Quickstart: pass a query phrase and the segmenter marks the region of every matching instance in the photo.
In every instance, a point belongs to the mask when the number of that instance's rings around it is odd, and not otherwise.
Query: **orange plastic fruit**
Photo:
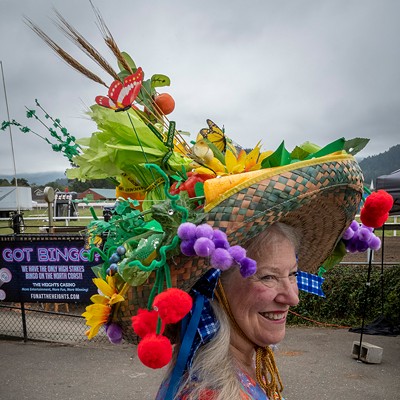
[[[171,113],[174,110],[175,106],[175,102],[172,96],[167,93],[163,93],[158,95],[157,95],[154,100],[156,107],[155,106],[156,111],[161,111],[162,114],[167,115]]]

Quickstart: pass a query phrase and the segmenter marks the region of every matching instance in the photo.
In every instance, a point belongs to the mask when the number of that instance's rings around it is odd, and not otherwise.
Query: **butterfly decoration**
[[[126,77],[123,82],[116,80],[110,85],[108,92],[108,97],[102,96],[98,96],[94,99],[98,105],[112,109],[117,112],[122,111],[129,109],[139,93],[141,88],[144,75],[141,67],[139,67],[135,73]]]
[[[216,146],[217,149],[223,153],[225,153],[228,147],[232,152],[237,153],[231,142],[225,135],[224,130],[220,128],[211,120],[207,119],[207,123],[209,127],[208,129],[206,128],[201,129],[197,137],[197,141],[201,140],[202,138],[206,139]]]

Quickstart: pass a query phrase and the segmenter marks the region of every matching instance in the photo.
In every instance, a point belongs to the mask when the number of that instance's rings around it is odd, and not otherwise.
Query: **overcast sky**
[[[225,129],[228,136],[245,147],[253,147],[261,138],[264,150],[275,149],[284,138],[288,150],[307,140],[322,145],[341,137],[367,137],[372,140],[361,156],[379,154],[400,142],[400,22],[400,1],[394,0],[316,0],[248,1],[224,0],[116,1],[94,0],[121,49],[127,51],[148,76],[158,72],[171,77],[171,87],[164,89],[176,99],[176,109],[168,118],[176,121],[178,129],[191,131],[193,139],[208,117]],[[117,70],[117,65],[104,44],[89,2],[85,0],[0,0],[0,59],[3,65],[10,117],[43,135],[47,133],[41,126],[25,117],[25,107],[32,108],[36,97],[51,116],[57,118],[77,137],[89,136],[97,127],[85,117],[85,109],[94,103],[95,95],[106,94],[106,88],[81,75],[59,59],[51,49],[24,24],[23,17],[27,16],[66,50],[110,84],[112,79],[71,44],[53,24],[53,6],[104,55]],[[24,134],[13,128],[12,137],[17,173],[30,172],[63,171],[69,166],[66,158],[52,151],[48,144],[32,134]],[[0,133],[0,174],[14,174],[11,139],[8,130]],[[0,87],[0,123],[7,118],[3,85]]]

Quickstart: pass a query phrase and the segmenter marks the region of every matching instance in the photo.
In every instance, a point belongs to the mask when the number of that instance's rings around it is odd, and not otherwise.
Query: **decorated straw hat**
[[[96,10],[105,41],[117,58],[120,71],[116,72],[59,14],[59,26],[113,77],[111,85],[79,64],[39,28],[30,22],[33,29],[73,67],[91,79],[108,87],[108,96],[97,96],[89,114],[99,128],[90,137],[79,140],[71,153],[67,141],[62,149],[74,166],[66,172],[68,177],[82,180],[111,178],[115,182],[118,198],[109,221],[94,219],[87,227],[88,253],[91,260],[99,256],[99,264],[92,269],[97,277],[93,280],[99,290],[84,313],[89,327],[87,334],[90,340],[104,326],[111,342],[119,342],[122,338],[136,344],[141,337],[161,338],[166,324],[180,321],[191,309],[191,298],[186,294],[210,267],[221,270],[239,267],[244,279],[256,272],[255,261],[246,257],[243,245],[276,222],[282,222],[296,228],[301,239],[298,260],[300,270],[314,274],[320,266],[339,261],[337,249],[342,236],[356,215],[363,192],[363,176],[354,156],[368,141],[363,139],[339,139],[323,147],[307,142],[288,151],[283,143],[274,151],[262,152],[260,142],[249,152],[236,145],[212,120],[207,120],[207,127],[200,130],[193,142],[188,142],[167,115],[173,110],[175,104],[170,94],[157,92],[171,83],[167,76],[158,74],[146,79],[143,71],[128,54],[120,51],[103,20]]]
[[[205,222],[214,228],[224,232],[227,236],[230,245],[243,245],[275,222],[283,222],[295,228],[301,240],[298,252],[298,262],[300,270],[315,273],[335,249],[343,234],[355,217],[363,194],[363,179],[361,171],[353,156],[343,151],[308,160],[295,162],[284,166],[268,168],[246,173],[224,176],[204,181],[205,205],[199,212]],[[173,286],[188,291],[206,270],[210,268],[210,263],[204,258],[179,255],[171,257],[168,261]],[[130,332],[131,316],[136,314],[138,309],[145,307],[154,283],[154,273],[145,284],[128,289],[126,301],[121,305],[118,318],[121,324],[129,329],[124,330],[126,339],[136,342],[134,331]]]

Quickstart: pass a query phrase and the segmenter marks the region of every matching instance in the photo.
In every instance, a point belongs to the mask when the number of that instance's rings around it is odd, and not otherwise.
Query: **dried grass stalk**
[[[120,79],[117,73],[111,66],[108,62],[78,31],[66,21],[64,17],[57,11],[55,9],[55,12],[58,18],[59,22],[56,22],[56,24],[63,33],[75,44],[86,54],[92,59],[109,74],[116,80],[120,80]]]
[[[101,33],[107,45],[120,63],[130,74],[134,74],[132,69],[123,56],[118,46],[106,24],[98,9],[97,9],[90,0],[90,3],[95,14],[98,22],[98,26]]]
[[[25,22],[45,43],[56,52],[57,55],[59,56],[72,67],[76,70],[84,75],[90,79],[107,87],[106,83],[98,76],[94,73],[89,70],[71,56],[64,50],[55,42],[43,31],[28,18],[25,17]]]

